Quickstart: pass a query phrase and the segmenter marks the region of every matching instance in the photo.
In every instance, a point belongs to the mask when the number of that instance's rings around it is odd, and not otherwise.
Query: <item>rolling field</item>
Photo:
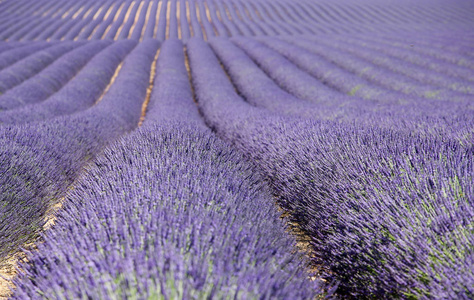
[[[0,299],[474,299],[474,2],[467,0],[363,0],[133,0],[38,0],[0,0]]]

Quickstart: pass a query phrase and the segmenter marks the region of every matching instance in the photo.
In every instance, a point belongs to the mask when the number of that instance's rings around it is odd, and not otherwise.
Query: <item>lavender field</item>
[[[474,2],[469,0],[296,0],[0,0],[0,299],[474,299]]]

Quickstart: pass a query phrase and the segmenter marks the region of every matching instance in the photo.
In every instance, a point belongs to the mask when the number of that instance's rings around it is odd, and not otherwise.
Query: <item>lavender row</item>
[[[51,6],[45,5],[41,6],[36,13],[42,17],[36,17],[34,14],[28,18],[28,22],[24,24],[21,28],[16,29],[12,34],[6,38],[10,41],[16,41],[20,40],[26,36],[32,31],[38,28],[43,27],[54,21],[50,18],[46,18],[42,16],[48,11],[60,9],[65,3],[63,2],[58,2]],[[28,40],[27,36],[24,40]]]
[[[465,52],[461,51],[465,48],[455,48],[454,52],[447,51],[443,49],[437,49],[438,44],[434,41],[427,42],[427,45],[421,45],[417,43],[419,37],[416,37],[413,41],[413,37],[408,37],[409,43],[411,45],[417,44],[417,47],[418,52],[429,57],[433,57],[442,60],[444,60],[451,63],[470,68],[474,68],[474,64],[472,62],[472,57],[469,57],[469,54],[472,50],[472,41],[464,41],[471,47],[465,50],[469,52]],[[386,37],[382,37],[378,38],[384,41],[388,45],[407,49],[407,45],[399,40],[399,38],[393,37],[390,38]],[[465,37],[455,37],[455,40],[445,39],[449,41],[451,46],[458,44],[462,44]]]
[[[48,31],[43,32],[37,39],[59,40],[63,38],[66,40],[73,40],[76,35],[82,30],[82,27],[91,22],[93,19],[94,14],[91,13],[90,10],[95,10],[99,4],[97,3],[91,2],[86,4],[80,13],[73,19],[69,22],[66,18],[58,21],[61,25],[58,26],[54,25],[51,26]]]
[[[432,98],[442,100],[453,100],[457,101],[467,99],[468,96],[464,94],[425,84],[418,84],[407,78],[392,71],[385,68],[381,68],[373,64],[356,58],[349,54],[346,54],[333,48],[328,48],[317,42],[304,40],[297,40],[289,38],[288,41],[298,46],[315,53],[333,63],[339,67],[344,69],[376,85],[384,88],[390,90],[403,93],[417,97],[428,98]]]
[[[247,53],[259,64],[260,68],[264,69],[278,84],[300,98],[304,98],[310,101],[317,102],[319,98],[325,97],[327,101],[348,95],[349,96],[355,96],[366,99],[385,101],[397,101],[404,95],[388,91],[377,87],[363,79],[338,67],[325,59],[309,51],[275,38],[265,37],[250,42],[255,46],[251,48],[247,43],[248,40],[243,40],[237,44],[247,48]],[[279,64],[273,64],[272,60],[277,60]]]
[[[57,44],[35,53],[22,60],[21,60],[10,66],[0,71],[0,94],[2,94],[6,91],[16,86],[35,75],[41,71],[63,55],[76,48],[82,46],[85,42],[66,42],[64,43]]]
[[[227,39],[221,38],[215,38],[210,41],[210,45],[222,64],[239,93],[246,101],[255,106],[264,108],[278,114],[285,114],[318,119],[324,117],[324,113],[314,104],[296,97],[282,89],[255,64],[243,51]]]
[[[8,91],[0,97],[0,109],[5,110],[15,108],[27,103],[36,103],[44,100],[56,92],[68,82],[91,58],[110,43],[104,41],[94,43],[90,43],[71,51],[60,58],[35,76],[25,81]]]
[[[94,105],[103,94],[107,86],[112,79],[116,70],[125,57],[134,47],[135,43],[131,41],[125,41],[121,42],[116,42],[94,57],[89,62],[84,61],[85,66],[73,79],[68,82],[58,91],[45,99],[36,96],[43,96],[38,91],[38,82],[36,81],[26,83],[22,90],[15,94],[6,94],[1,100],[5,100],[2,105],[11,109],[4,112],[0,112],[0,124],[18,124],[42,121],[58,116],[72,114],[86,109]],[[104,41],[90,42],[93,47],[84,47],[88,55],[99,51],[109,43]],[[32,93],[34,97],[27,96]]]
[[[86,162],[92,158],[106,145],[137,126],[141,113],[141,108],[148,86],[150,67],[158,47],[158,41],[149,41],[138,45],[126,59],[121,72],[108,92],[98,104],[87,110],[69,117],[63,117],[26,126],[5,126],[0,129],[2,149],[0,153],[0,167],[2,171],[0,195],[2,199],[0,237],[0,260],[3,264],[6,258],[28,242],[32,241],[43,228],[48,213],[75,179]]]
[[[447,135],[464,140],[474,131],[469,124],[473,122],[474,107],[470,101],[459,103],[426,100],[410,101],[403,103],[385,103],[341,95],[330,100],[313,103],[302,100],[283,90],[274,82],[241,50],[225,39],[212,39],[210,44],[222,63],[239,93],[245,100],[253,105],[267,109],[275,113],[295,116],[319,120],[336,120],[340,122],[355,122],[360,126],[381,126],[387,128],[397,128],[405,130],[420,132],[424,134]]]
[[[191,89],[190,79],[185,64],[185,58],[182,41],[175,39],[168,39],[161,46],[158,59],[156,65],[156,72],[150,97],[150,101],[147,107],[144,125],[157,122],[163,123],[177,121],[186,122],[190,122],[202,128],[206,128],[202,118],[200,116],[193,98],[193,93]]]
[[[108,148],[88,169],[65,199],[63,209],[59,215],[54,228],[46,233],[36,252],[30,255],[28,264],[23,266],[24,272],[15,282],[17,287],[13,299],[34,298],[42,299],[57,298],[85,298],[120,299],[125,298],[202,299],[220,298],[249,299],[253,298],[272,299],[310,299],[322,293],[318,286],[322,282],[309,280],[302,257],[294,252],[295,242],[286,232],[279,215],[271,204],[271,196],[258,173],[242,156],[210,133],[182,123],[172,122],[168,125],[158,125],[153,122]]]
[[[57,13],[60,18],[51,18],[44,21],[32,28],[22,36],[17,38],[24,40],[34,40],[36,39],[41,40],[45,40],[52,33],[51,29],[55,30],[66,22],[62,17],[67,11],[71,10],[75,11],[79,9],[81,4],[79,0],[79,2],[67,2],[62,5]],[[46,37],[43,35],[47,34]]]
[[[333,101],[316,103],[320,111],[317,115],[322,115],[324,119],[334,120],[355,121],[360,124],[372,124],[378,126],[400,128],[432,135],[448,135],[462,141],[472,138],[473,127],[469,125],[473,120],[472,114],[474,106],[469,98],[457,102],[426,99],[413,97],[408,95],[377,89],[367,82],[357,77],[344,72],[325,60],[303,49],[274,38],[257,38],[277,50],[298,67],[312,75],[327,85],[343,93],[335,96]],[[279,72],[285,74],[288,78],[295,66],[283,67],[289,64],[283,60]],[[277,57],[280,62],[282,58],[265,49],[267,56],[272,53],[272,57]],[[276,80],[283,87],[285,86]]]
[[[132,1],[124,1],[120,6],[119,10],[121,10],[114,15],[110,15],[114,17],[113,23],[110,24],[106,30],[101,38],[106,39],[114,40],[114,39],[118,38],[118,34],[122,31],[117,31],[122,28],[122,24],[124,21],[128,11],[133,6]]]
[[[311,1],[293,3],[289,1],[201,0],[184,1],[180,0],[126,1],[115,2],[109,1],[65,1],[61,2],[39,1],[23,9],[18,9],[10,0],[5,2],[9,5],[4,23],[0,23],[0,40],[37,40],[114,39],[131,38],[137,40],[151,37],[163,40],[168,36],[174,38],[181,32],[184,41],[191,36],[206,38],[220,36],[293,35],[329,33],[355,33],[360,32],[373,33],[426,31],[431,34],[439,30],[452,28],[467,31],[472,25],[472,18],[467,18],[473,9],[460,2],[449,5],[437,2],[424,3],[423,10],[420,3],[385,3],[379,6],[369,2],[358,5],[350,1],[343,3],[322,3]],[[113,5],[112,12],[106,17],[104,13]],[[161,11],[157,15],[158,5]],[[134,32],[129,31],[134,25]],[[167,15],[170,21],[167,25]]]
[[[298,47],[294,43],[274,38],[267,37],[258,39],[260,41],[282,54],[299,68],[321,81],[325,84],[346,95],[359,97],[365,99],[376,100],[380,102],[391,102],[395,103],[409,99],[410,101],[419,100],[415,97],[394,91],[389,90],[376,85],[334,64],[323,57],[302,47]]]
[[[342,40],[348,42],[352,45],[377,51],[389,56],[403,60],[437,72],[444,73],[450,76],[461,78],[465,80],[473,81],[472,76],[473,71],[471,69],[447,62],[437,58],[427,56],[417,52],[417,47],[412,47],[412,49],[405,49],[387,45],[377,40],[363,41],[363,37],[358,37],[357,39],[344,35],[344,37],[336,37],[337,41]]]
[[[96,40],[100,39],[105,38],[105,35],[106,31],[111,25],[114,19],[115,18],[119,16],[117,14],[120,8],[126,4],[123,2],[116,2],[111,5],[113,5],[109,10],[104,17],[105,18],[103,22],[99,22],[93,30],[89,37],[89,35],[83,37],[92,40]]]
[[[135,16],[137,13],[138,9],[141,4],[141,2],[135,2],[132,8],[127,13],[129,16],[127,20],[124,20],[124,22],[121,26],[121,28],[120,33],[116,33],[118,34],[117,39],[124,39],[128,38],[130,34],[130,30],[132,26],[135,22]]]
[[[16,288],[13,298],[33,297],[50,298],[74,297],[111,298],[139,298],[162,297],[166,299],[182,298],[191,299],[232,297],[238,299],[258,298],[307,299],[323,294],[321,280],[309,281],[304,258],[294,251],[295,241],[287,233],[279,214],[273,206],[269,192],[259,174],[243,156],[218,139],[203,127],[196,127],[201,121],[193,100],[185,64],[182,43],[171,38],[162,45],[157,61],[155,83],[143,127],[107,149],[88,169],[65,199],[63,209],[59,215],[54,228],[47,232],[37,251],[31,254],[22,274],[15,280]],[[180,92],[169,88],[169,82],[176,82]],[[328,296],[333,291],[326,289],[324,294]],[[67,245],[79,251],[72,251],[63,245]]]
[[[327,86],[322,82],[302,71],[297,67],[275,51],[253,39],[243,38],[233,38],[232,41],[241,48],[273,79],[287,91],[299,98],[307,100],[311,102],[322,102],[337,101],[336,98],[341,95]]]
[[[15,48],[20,46],[21,44],[22,43],[12,42],[0,42],[0,54],[5,51],[7,51]]]
[[[47,48],[55,44],[54,43],[40,42],[31,44],[27,44],[4,51],[0,55],[0,71],[11,65],[37,52]]]
[[[403,60],[381,55],[380,52],[367,49],[361,49],[357,46],[353,46],[349,44],[329,41],[325,39],[316,41],[332,48],[349,53],[364,61],[374,65],[380,68],[385,68],[394,72],[394,74],[398,74],[402,75],[408,79],[416,80],[418,85],[420,84],[436,86],[462,93],[474,94],[474,83],[458,78],[453,78],[449,75],[438,72],[417,66]],[[470,77],[474,76],[474,70],[471,70]]]
[[[340,282],[340,292],[356,296],[386,297],[467,298],[472,291],[472,253],[468,252],[474,238],[468,228],[474,212],[470,200],[472,196],[473,151],[471,146],[464,146],[450,138],[427,138],[415,134],[371,127],[356,127],[339,123],[310,121],[277,117],[247,105],[236,94],[207,45],[197,40],[191,40],[188,45],[194,84],[200,108],[208,124],[214,128],[219,136],[232,143],[256,163],[268,178],[281,206],[290,213],[291,219],[309,236],[315,255],[313,262],[329,269]]]
[[[145,1],[140,3],[141,7],[139,18],[134,20],[137,21],[133,24],[130,33],[129,38],[136,40],[140,40],[144,31],[144,26],[147,19],[146,19],[148,14],[149,16],[148,10],[149,6],[152,2],[149,0]]]
[[[98,25],[104,20],[109,10],[114,4],[114,2],[110,1],[108,2],[107,2],[101,7],[102,9],[95,19],[92,20],[83,26],[79,32],[75,35],[67,33],[66,34],[68,35],[69,39],[75,39],[73,40],[80,39],[91,39],[95,31],[99,30],[99,29]]]

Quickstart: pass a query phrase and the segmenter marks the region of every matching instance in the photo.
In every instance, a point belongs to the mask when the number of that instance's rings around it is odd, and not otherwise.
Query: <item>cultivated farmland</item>
[[[0,299],[30,299],[474,299],[474,2],[467,0],[339,0],[37,0],[0,0]]]

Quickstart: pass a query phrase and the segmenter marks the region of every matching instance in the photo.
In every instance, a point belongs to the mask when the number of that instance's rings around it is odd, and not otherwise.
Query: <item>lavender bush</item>
[[[103,93],[119,65],[127,54],[135,47],[136,42],[128,40],[113,43],[102,52],[88,62],[86,66],[70,81],[61,88],[58,92],[43,100],[37,103],[37,100],[42,100],[38,91],[38,86],[34,80],[31,84],[27,82],[19,89],[6,94],[0,99],[4,108],[10,109],[0,113],[0,124],[19,124],[47,120],[54,117],[71,114],[91,107],[99,98]],[[32,93],[34,97],[30,96]]]
[[[0,9],[0,299],[3,295],[3,276],[10,258],[22,249],[29,255],[17,280],[14,298],[132,298],[197,299],[204,298],[319,299],[323,298],[420,299],[472,299],[474,294],[473,218],[474,72],[474,8],[468,0],[328,1],[250,0],[99,0],[53,1],[3,0]],[[57,225],[44,232],[45,223],[58,211]],[[298,245],[306,253],[296,254],[295,234]]]
[[[469,249],[473,238],[470,221],[473,215],[472,199],[472,143],[464,146],[452,139],[424,138],[418,135],[373,127],[355,127],[347,124],[280,118],[245,104],[237,95],[222,71],[210,48],[199,40],[192,40],[188,44],[194,83],[201,110],[207,122],[223,138],[231,142],[257,163],[267,176],[282,206],[291,214],[291,218],[307,235],[316,254],[313,263],[327,267],[341,282],[340,290],[355,296],[400,297],[426,297],[467,298],[472,292],[472,254]]]
[[[296,242],[287,235],[276,211],[268,202],[271,197],[254,169],[237,153],[210,134],[185,124],[173,122],[168,126],[157,126],[153,122],[109,148],[93,164],[66,199],[64,210],[59,216],[55,228],[46,235],[38,251],[32,256],[24,274],[18,279],[14,298],[115,298],[141,299],[145,298],[182,299],[224,298],[247,299],[251,298],[306,299],[312,298],[322,292],[318,289],[319,282],[309,282],[301,256],[292,252]]]
[[[141,105],[145,98],[151,64],[158,47],[158,41],[151,40],[137,46],[124,62],[123,69],[112,87],[98,104],[89,109],[70,117],[62,117],[28,126],[5,126],[0,129],[1,150],[0,154],[1,182],[0,198],[2,202],[0,210],[1,223],[0,232],[0,254],[2,264],[5,258],[33,239],[44,226],[46,214],[60,199],[68,187],[74,180],[86,162],[96,155],[104,146],[137,126],[141,112]]]
[[[107,41],[98,41],[89,43],[64,55],[42,71],[29,79],[24,81],[15,87],[4,93],[0,98],[0,108],[4,110],[16,108],[24,104],[28,104],[40,102],[44,100],[62,88],[67,82],[73,78],[82,67],[96,54],[109,44]]]

